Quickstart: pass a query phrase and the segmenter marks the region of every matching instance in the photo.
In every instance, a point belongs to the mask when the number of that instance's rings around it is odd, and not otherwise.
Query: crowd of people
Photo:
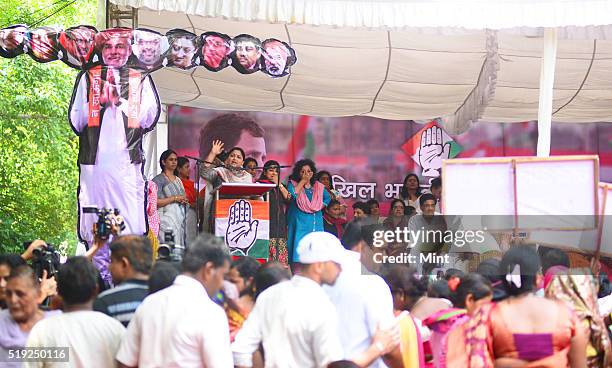
[[[190,177],[191,168],[189,158],[179,156],[171,148],[160,155],[161,173],[150,181],[148,203],[156,203],[155,209],[149,206],[150,228],[153,232],[152,242],[166,242],[166,232],[172,232],[175,243],[187,246],[192,242],[200,231],[214,232],[214,211],[212,198],[222,183],[260,183],[277,185],[269,192],[270,236],[269,258],[280,262],[286,266],[299,261],[295,249],[301,238],[310,232],[319,231],[329,232],[340,238],[349,221],[347,214],[348,203],[333,187],[332,174],[326,170],[318,171],[315,162],[309,159],[302,159],[295,163],[285,183],[281,181],[281,166],[277,161],[268,160],[259,168],[257,159],[245,156],[245,151],[239,147],[232,147],[227,151],[223,141],[212,139],[208,152],[194,181]],[[380,213],[380,204],[375,198],[365,202],[357,201],[352,204],[351,219],[363,221],[369,224],[381,224],[385,229],[392,230],[407,226],[412,216],[423,212],[422,208],[433,202],[434,212],[425,210],[425,214],[440,214],[441,188],[442,183],[440,178],[433,179],[429,189],[423,189],[416,174],[408,174],[405,179],[400,195],[391,202],[391,208],[386,217]],[[202,189],[196,196],[195,181],[203,181]],[[419,203],[420,198],[428,200],[423,204]],[[195,223],[199,216],[200,224]]]
[[[532,245],[513,246],[499,259],[487,259],[472,274],[451,268],[434,278],[419,274],[415,268],[402,264],[376,266],[372,261],[372,227],[362,220],[348,222],[341,237],[320,230],[304,235],[297,246],[293,271],[277,260],[261,264],[249,256],[232,259],[222,239],[203,233],[190,244],[181,263],[155,260],[149,238],[133,235],[117,236],[110,245],[110,270],[115,287],[100,292],[104,285],[90,257],[69,257],[54,278],[40,277],[25,262],[42,242],[33,243],[23,255],[0,255],[0,351],[7,367],[22,367],[22,362],[8,362],[8,351],[21,348],[69,348],[69,366],[78,367],[444,367],[608,367],[612,362],[609,298],[589,269],[575,269],[564,251]],[[57,363],[27,362],[23,366],[61,366]]]
[[[422,187],[416,174],[407,174],[398,198],[392,200],[386,217],[378,201],[355,202],[348,217],[348,202],[334,190],[331,172],[318,170],[312,159],[296,161],[285,183],[281,181],[280,163],[269,159],[259,168],[257,159],[247,157],[240,147],[227,148],[221,139],[211,139],[209,152],[192,181],[189,160],[168,149],[159,159],[161,173],[148,182],[147,210],[150,233],[119,235],[116,228],[108,244],[94,230],[94,245],[82,256],[69,257],[56,274],[38,273],[26,263],[46,244],[35,240],[22,255],[0,254],[0,362],[7,367],[62,366],[59,362],[10,361],[11,351],[23,348],[68,348],[68,365],[74,367],[373,367],[377,368],[450,367],[612,367],[611,329],[612,297],[599,269],[583,268],[561,250],[529,244],[516,245],[487,257],[478,256],[473,268],[459,269],[433,262],[414,265],[375,262],[376,255],[406,253],[405,243],[388,241],[385,247],[375,246],[376,231],[447,227],[440,210],[442,178],[435,178],[428,189]],[[209,198],[224,183],[275,184],[269,193],[269,255],[265,263],[250,257],[234,257],[223,239],[210,233],[213,207]],[[449,252],[447,244],[423,242],[413,249],[425,254],[441,254]],[[180,259],[161,257],[161,245],[171,242],[185,250]],[[105,248],[110,282],[94,261]],[[204,179],[203,189],[198,193],[195,183]]]

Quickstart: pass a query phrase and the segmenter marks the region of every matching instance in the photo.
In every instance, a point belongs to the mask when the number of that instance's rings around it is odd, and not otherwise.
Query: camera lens
[[[171,249],[166,245],[160,245],[158,248],[158,257],[166,259],[170,257]]]

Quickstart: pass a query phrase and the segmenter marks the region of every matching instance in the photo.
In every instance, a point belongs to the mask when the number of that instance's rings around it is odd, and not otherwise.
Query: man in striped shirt
[[[147,282],[152,265],[152,251],[150,241],[144,236],[128,235],[117,238],[110,244],[111,260],[109,267],[115,287],[99,294],[93,305],[93,309],[115,318],[127,327],[137,308],[148,294]]]

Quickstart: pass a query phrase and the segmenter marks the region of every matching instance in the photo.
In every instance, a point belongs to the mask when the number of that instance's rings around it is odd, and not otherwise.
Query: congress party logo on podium
[[[215,235],[224,238],[225,243],[229,248],[232,255],[268,259],[269,233],[269,211],[267,202],[253,200],[237,199],[221,199],[216,202],[215,221]]]

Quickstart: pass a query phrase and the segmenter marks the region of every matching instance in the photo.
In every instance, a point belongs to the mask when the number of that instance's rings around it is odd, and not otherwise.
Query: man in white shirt
[[[176,278],[172,286],[152,294],[144,300],[137,310],[128,327],[127,333],[116,356],[120,367],[190,367],[225,368],[233,365],[230,343],[228,322],[224,310],[210,299],[223,285],[224,277],[229,272],[230,258],[223,242],[209,234],[202,234],[187,249],[182,264],[183,273]]]
[[[37,323],[32,329],[25,346],[29,348],[47,348],[68,347],[68,364],[59,362],[32,362],[24,363],[24,367],[74,367],[101,368],[114,366],[115,362],[114,358],[125,332],[125,328],[115,319],[99,312],[92,311],[93,302],[97,293],[98,279],[98,274],[92,263],[83,257],[72,257],[61,267],[57,276],[57,287],[64,304],[64,313],[56,316],[46,318]]]
[[[373,274],[362,265],[361,258],[367,245],[365,233],[375,225],[364,226],[360,221],[353,221],[347,225],[342,237],[342,244],[346,250],[341,273],[333,286],[322,286],[336,308],[339,324],[339,336],[343,346],[345,359],[352,359],[358,356],[369,347],[379,326],[389,327],[394,324],[393,303],[391,292],[388,286],[380,276]],[[381,359],[377,359],[369,367],[383,368],[385,366]]]
[[[255,307],[237,335],[232,347],[236,367],[252,367],[252,355],[262,343],[265,357],[265,367],[302,368],[323,368],[333,362],[343,360],[344,353],[338,333],[338,322],[335,308],[320,285],[334,285],[341,270],[340,263],[345,259],[345,251],[339,241],[334,235],[324,232],[313,232],[302,238],[296,250],[301,263],[298,272],[291,280],[272,286],[259,295]],[[386,352],[396,346],[396,338],[391,331],[377,334],[373,343],[359,356],[352,360],[360,366],[366,366]]]

